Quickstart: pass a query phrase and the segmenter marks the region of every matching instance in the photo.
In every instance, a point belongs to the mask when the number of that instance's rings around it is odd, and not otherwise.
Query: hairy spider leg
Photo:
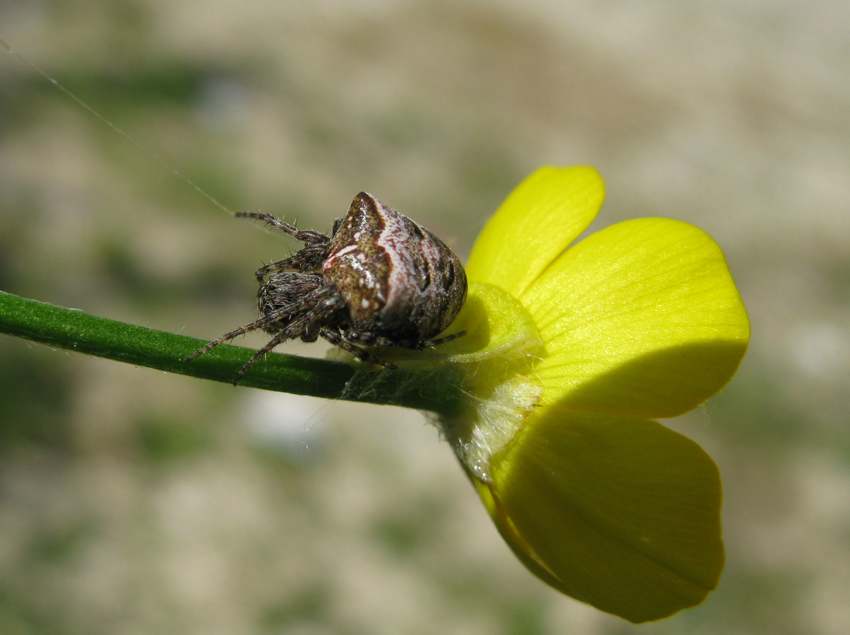
[[[246,333],[262,328],[280,319],[284,315],[278,315],[278,313],[284,313],[284,311],[278,311],[265,316],[247,325],[238,328],[210,342],[186,358],[185,361],[190,361],[199,357],[207,353],[216,347]]]
[[[243,212],[235,213],[236,217],[250,218],[260,220],[271,226],[281,230],[306,244],[317,244],[326,243],[330,241],[329,237],[323,233],[312,230],[299,230],[294,226],[268,213],[252,212]]]
[[[342,335],[338,330],[327,327],[323,327],[319,333],[326,341],[350,353],[362,361],[376,364],[389,369],[396,369],[397,367],[393,363],[386,361],[374,356],[364,349],[351,342]]]
[[[441,338],[425,341],[425,348],[434,347],[446,343],[463,336],[467,334],[467,330],[464,330]]]
[[[252,366],[269,352],[277,346],[289,339],[293,339],[297,335],[292,335],[288,333],[288,329],[284,329],[276,334],[262,348],[255,352],[251,359],[241,368],[234,379],[233,384],[235,387],[239,384],[242,378]]]
[[[346,306],[340,297],[334,298],[330,295],[328,287],[324,287],[303,300],[298,308],[294,310],[281,309],[268,314],[267,318],[271,318],[270,324],[287,317],[290,321],[280,330],[275,332],[271,340],[255,353],[252,357],[240,370],[234,380],[234,386],[238,385],[244,375],[253,365],[276,347],[288,340],[299,337],[306,342],[314,342],[317,336],[316,330],[311,332],[311,322],[316,320],[315,314],[304,308],[318,304],[325,306],[325,312],[322,316],[323,321],[332,321],[338,312]],[[328,329],[324,326],[320,326],[319,334]],[[267,320],[259,320],[256,322],[264,322]]]
[[[311,246],[305,247],[288,258],[267,264],[260,268],[255,272],[255,276],[260,284],[264,283],[267,276],[273,273],[291,271],[295,271],[301,273],[320,273],[322,264],[326,257],[328,247],[324,246]]]
[[[342,336],[351,344],[357,344],[365,346],[375,346],[399,348],[413,350],[422,350],[443,344],[465,335],[466,330],[437,339],[429,340],[399,340],[367,332],[350,332]]]
[[[267,213],[249,212],[237,212],[236,217],[250,218],[263,221],[268,225],[281,230],[305,244],[303,248],[288,258],[265,265],[255,272],[256,279],[262,283],[268,274],[290,270],[302,272],[319,272],[326,257],[331,239],[326,235],[313,230],[300,230],[290,224]]]
[[[358,343],[368,346],[379,346],[401,348],[416,350],[433,347],[453,340],[466,334],[465,330],[442,338],[420,342],[398,342],[386,337],[363,334],[354,335],[350,334],[344,334],[335,329],[328,327],[323,327],[318,333],[330,343],[347,351],[362,361],[373,363],[391,369],[395,369],[396,365],[373,355],[356,344]]]
[[[345,305],[341,297],[333,295],[332,287],[324,287],[304,297],[296,307],[284,307],[270,312],[252,323],[238,328],[212,341],[188,357],[184,361],[190,361],[233,339],[238,336],[259,329],[263,329],[274,334],[271,340],[254,354],[250,360],[241,368],[234,381],[234,385],[238,385],[245,373],[260,359],[278,345],[288,340],[300,337],[305,341],[315,341],[317,331],[311,331],[311,319],[314,325],[317,317],[309,308],[317,305],[324,308],[318,328],[319,333],[328,329],[323,323],[332,322]],[[287,319],[287,323],[283,328],[270,330],[265,327]],[[342,346],[348,351],[348,347]],[[368,356],[366,352],[361,352]]]

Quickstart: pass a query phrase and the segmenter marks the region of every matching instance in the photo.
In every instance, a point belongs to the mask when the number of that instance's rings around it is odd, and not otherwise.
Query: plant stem
[[[0,332],[76,352],[198,378],[230,383],[255,351],[243,347],[223,345],[188,363],[184,359],[204,345],[206,341],[129,324],[24,298],[0,291]],[[326,398],[410,407],[448,415],[456,412],[462,406],[456,378],[449,368],[438,371],[383,370],[372,372],[359,372],[347,363],[271,353],[253,367],[240,381],[241,386]]]

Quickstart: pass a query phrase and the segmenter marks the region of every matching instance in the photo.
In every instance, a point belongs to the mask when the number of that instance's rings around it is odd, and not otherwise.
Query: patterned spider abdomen
[[[322,270],[324,278],[336,286],[349,308],[354,329],[388,338],[398,342],[422,343],[439,334],[453,322],[465,302],[467,290],[467,280],[461,262],[448,246],[426,229],[384,204],[368,193],[360,193],[354,199],[348,212],[335,231]]]

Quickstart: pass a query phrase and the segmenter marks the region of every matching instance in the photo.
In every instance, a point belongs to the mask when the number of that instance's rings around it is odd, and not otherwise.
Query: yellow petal
[[[548,353],[536,368],[536,376],[544,387],[543,404],[565,401],[574,409],[651,418],[671,417],[687,412],[719,390],[733,375],[747,349],[750,322],[720,249],[708,235],[691,225],[670,219],[646,218],[619,223],[592,235],[563,254],[520,299],[533,316]]]
[[[592,221],[602,204],[604,196],[604,185],[599,174],[591,167],[556,168],[544,166],[531,174],[513,191],[486,225],[476,241],[466,268],[468,277],[472,281],[494,284],[518,297]]]
[[[492,458],[492,483],[475,482],[502,535],[522,561],[539,577],[564,593],[633,622],[659,619],[701,602],[716,585],[725,562],[720,525],[721,487],[716,465],[695,442],[652,421],[576,413],[557,406],[529,422],[503,452]]]

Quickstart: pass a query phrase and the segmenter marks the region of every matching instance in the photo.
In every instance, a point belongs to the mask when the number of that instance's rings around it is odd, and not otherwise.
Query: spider
[[[304,247],[288,258],[268,264],[257,270],[259,319],[236,329],[211,342],[188,357],[187,362],[244,333],[261,329],[273,336],[240,370],[233,382],[238,384],[246,372],[267,353],[285,341],[298,338],[305,342],[314,342],[320,337],[365,361],[393,369],[394,365],[365,350],[363,346],[393,347],[420,350],[450,341],[465,334],[461,332],[433,339],[454,321],[465,302],[467,290],[466,274],[457,256],[436,236],[410,219],[387,206],[370,194],[361,192],[354,199],[345,217],[335,221],[331,236],[312,230],[301,230],[269,214],[239,211],[236,216],[257,219],[284,232],[304,243]]]

